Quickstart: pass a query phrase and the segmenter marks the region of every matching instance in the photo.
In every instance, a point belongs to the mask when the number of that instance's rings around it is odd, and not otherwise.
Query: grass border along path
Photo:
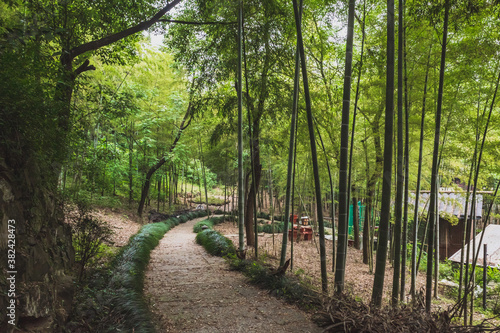
[[[250,282],[264,289],[268,289],[277,296],[285,298],[290,303],[295,303],[305,310],[317,309],[321,307],[320,295],[309,286],[305,285],[296,278],[279,274],[258,261],[246,259],[238,259],[236,256],[236,250],[232,241],[218,232],[212,229],[214,225],[223,222],[223,217],[217,217],[200,221],[194,225],[193,230],[197,234],[196,238],[196,242],[204,247],[210,254],[227,258],[232,269],[240,271],[249,278]],[[209,227],[202,230],[202,226]]]
[[[195,218],[206,216],[206,211],[194,211],[175,217],[171,217],[164,221],[143,225],[136,234],[130,237],[128,244],[121,249],[112,261],[108,269],[101,270],[94,275],[88,287],[83,290],[75,309],[76,316],[66,329],[67,332],[138,332],[145,333],[156,332],[148,305],[144,297],[143,291],[145,270],[149,262],[151,253],[168,231],[179,224]]]
[[[129,242],[117,256],[114,261],[113,268],[113,273],[108,285],[109,288],[116,291],[114,303],[117,311],[124,315],[124,321],[123,326],[128,330],[139,332],[154,332],[156,331],[152,322],[149,309],[144,299],[143,291],[144,281],[144,273],[149,261],[151,252],[159,243],[167,231],[176,226],[194,218],[206,216],[206,211],[196,211],[167,219],[166,221],[148,224],[143,226],[136,235],[132,236]]]

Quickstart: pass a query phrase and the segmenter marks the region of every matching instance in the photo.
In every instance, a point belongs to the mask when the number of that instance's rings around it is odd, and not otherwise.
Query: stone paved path
[[[219,332],[223,333],[256,332],[276,333],[281,332],[321,332],[322,330],[309,320],[303,312],[292,306],[269,295],[266,290],[261,290],[245,282],[245,278],[241,273],[228,270],[228,264],[221,258],[208,255],[203,248],[195,243],[195,235],[192,230],[194,223],[202,219],[196,219],[175,227],[167,233],[153,253],[145,277],[145,294],[158,321],[161,332]]]

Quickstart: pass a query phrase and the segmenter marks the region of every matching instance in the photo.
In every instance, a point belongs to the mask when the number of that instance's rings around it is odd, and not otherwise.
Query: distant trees
[[[21,241],[17,253],[40,253],[36,267],[47,267],[46,273],[41,276],[32,275],[36,269],[34,259],[27,254],[25,259],[18,257],[19,281],[29,282],[19,286],[21,292],[17,320],[26,317],[38,317],[41,308],[51,309],[47,315],[53,318],[54,325],[65,318],[55,316],[57,308],[67,307],[62,313],[69,313],[70,301],[63,305],[60,294],[72,295],[72,284],[64,281],[70,278],[63,271],[70,271],[73,258],[71,239],[68,229],[63,223],[60,208],[57,203],[57,187],[61,170],[68,155],[68,143],[74,122],[81,114],[73,108],[72,99],[80,74],[96,69],[89,59],[93,54],[111,63],[132,56],[131,40],[137,40],[137,33],[150,27],[181,1],[177,0],[159,8],[152,2],[119,3],[112,1],[98,3],[85,1],[81,3],[35,1],[24,3],[16,2],[2,3],[2,22],[0,44],[2,62],[9,61],[17,67],[11,68],[7,63],[3,64],[2,73],[10,73],[4,78],[1,95],[5,96],[10,89],[10,98],[2,98],[1,107],[9,121],[1,123],[1,133],[2,187],[5,191],[0,202],[4,222],[11,219],[17,222],[18,237],[33,240],[27,243]],[[49,300],[46,304],[26,302],[25,299]],[[29,92],[31,97],[21,99],[23,92]],[[6,298],[1,296],[1,304],[5,305]],[[59,58],[59,62],[54,61],[54,55]],[[24,77],[11,74],[23,73]],[[26,275],[30,277],[30,281],[25,280]],[[41,289],[44,295],[38,294]]]
[[[175,205],[179,183],[201,184],[201,177],[207,176],[207,188],[216,176],[233,186],[240,179],[240,219],[246,222],[247,245],[253,245],[257,195],[266,186],[280,205],[286,195],[285,214],[289,216],[292,190],[301,201],[302,212],[318,211],[318,224],[323,224],[323,212],[339,211],[339,240],[337,248],[335,290],[343,291],[348,232],[347,219],[349,206],[346,173],[351,168],[356,195],[365,207],[364,261],[369,263],[374,226],[379,225],[377,260],[372,303],[381,304],[389,231],[394,238],[394,281],[406,279],[396,271],[406,263],[405,239],[399,246],[402,192],[430,190],[435,200],[438,176],[445,185],[452,176],[467,179],[469,162],[486,122],[486,113],[478,112],[482,104],[497,110],[492,100],[498,72],[498,3],[445,0],[431,2],[407,1],[407,14],[403,23],[403,1],[399,1],[399,41],[395,44],[394,2],[381,3],[328,1],[307,3],[299,25],[290,18],[295,17],[293,1],[245,1],[239,25],[237,19],[240,3],[198,0],[184,3],[182,9],[171,16],[164,16],[182,0],[162,4],[153,1],[123,2],[120,1],[9,2],[0,4],[1,125],[0,168],[0,206],[4,219],[18,220],[20,235],[36,245],[21,245],[23,271],[34,271],[34,264],[25,253],[45,253],[48,248],[57,249],[52,258],[40,259],[49,268],[49,282],[57,286],[57,271],[70,267],[73,257],[69,231],[64,227],[57,197],[62,193],[72,197],[88,195],[94,199],[107,195],[128,197],[130,205],[138,201],[140,214],[152,198]],[[397,203],[392,195],[394,51],[398,46],[398,110],[402,111],[404,98],[407,113],[406,140],[402,135],[402,112],[398,112],[398,151],[404,146],[407,175],[403,189],[400,164],[398,168]],[[494,148],[500,136],[494,111],[482,152],[481,167],[473,186],[489,188],[499,171],[496,162],[500,156]],[[139,48],[140,32],[161,22],[169,25],[162,52],[150,52]],[[411,293],[415,294],[416,254],[423,247],[418,236],[424,220],[416,207],[410,219],[412,248]],[[331,190],[329,174],[321,158],[314,161],[315,129],[321,136],[325,157],[334,174],[339,171],[338,195]],[[434,205],[431,199],[428,242],[428,260],[432,262]],[[447,122],[446,148],[440,144],[440,118]],[[196,136],[179,139],[188,124],[198,126]],[[349,132],[351,104],[356,112],[356,136]],[[262,168],[271,169],[274,181],[261,185]],[[351,76],[358,76],[356,102],[351,103]],[[299,88],[298,64],[307,63],[302,70],[304,90]],[[436,128],[433,144],[427,139],[430,122]],[[303,46],[299,57],[296,27],[300,27]],[[347,40],[335,22],[347,22]],[[402,80],[404,57],[408,57],[405,88]],[[297,186],[292,188],[292,165],[297,168]],[[203,164],[198,153],[197,144],[203,144]],[[395,285],[392,303],[396,304],[399,285]],[[179,77],[186,75],[192,84],[189,88]],[[321,244],[321,265],[328,258]],[[22,316],[34,316],[30,309],[21,309]],[[433,276],[427,267],[429,293]],[[241,145],[237,162],[237,129]],[[50,238],[45,230],[60,230]],[[37,277],[34,285],[43,285],[43,278]],[[402,52],[406,41],[409,45],[407,56]],[[237,167],[242,167],[239,179],[234,175]],[[286,261],[286,240],[281,262]],[[289,163],[272,163],[290,157]],[[55,299],[49,289],[46,299]],[[379,18],[387,16],[387,27]],[[350,147],[352,162],[346,157]],[[36,290],[26,290],[26,298]]]

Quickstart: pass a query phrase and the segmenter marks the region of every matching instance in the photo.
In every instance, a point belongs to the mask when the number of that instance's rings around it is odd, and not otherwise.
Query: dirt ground
[[[177,226],[168,232],[153,252],[145,277],[144,293],[156,318],[159,331],[164,332],[225,332],[229,333],[242,332],[319,332],[323,331],[310,321],[304,312],[269,295],[268,291],[259,289],[247,283],[244,276],[238,272],[228,270],[228,264],[221,258],[208,255],[203,248],[195,243],[195,235],[192,230],[194,223],[202,219],[196,219]]]
[[[106,221],[109,225],[113,231],[111,238],[114,246],[119,247],[125,246],[128,242],[129,238],[136,233],[137,233],[142,225],[137,222],[139,219],[129,212],[124,211],[120,211],[108,209],[96,209],[93,215],[101,220]]]
[[[319,254],[319,237],[315,235],[314,240],[294,242],[294,250],[293,267],[291,266],[287,274],[294,274],[299,276],[302,280],[306,281],[320,291],[321,287],[320,259]],[[369,266],[362,263],[362,251],[348,246],[347,255],[347,260],[345,276],[345,289],[366,302],[370,301],[373,288],[373,281],[374,275],[369,272]],[[259,257],[276,267],[279,267],[279,257],[281,252],[282,240],[282,234],[275,234],[273,239],[273,234],[260,233],[258,241],[259,243]],[[225,222],[214,227],[229,238],[236,244],[238,243],[238,230],[236,226],[233,222]],[[393,270],[390,264],[387,262],[384,286],[384,303],[388,304],[392,291]],[[326,244],[327,262],[327,269],[329,288],[331,294],[333,291],[334,274],[332,272],[332,241],[325,240]],[[417,279],[417,290],[425,285],[425,274],[419,273]],[[407,274],[406,285],[406,289],[407,299],[409,296],[410,278]],[[287,250],[287,259],[291,256],[291,245],[289,240]],[[253,249],[249,249],[248,255],[253,256]]]
[[[248,284],[241,273],[228,270],[228,266],[223,259],[208,255],[203,248],[195,243],[192,227],[200,218],[175,227],[167,233],[153,253],[145,278],[145,294],[156,317],[155,321],[162,332],[268,332],[320,332],[321,330],[309,320],[308,315],[294,307],[268,295],[267,291],[258,289]],[[321,286],[318,236],[312,241],[294,242],[294,262],[287,274],[295,274],[318,290]],[[346,290],[366,302],[370,300],[373,286],[373,275],[369,271],[368,266],[362,263],[362,251],[349,247],[347,252],[346,281]],[[117,248],[126,245],[130,237],[139,231],[142,224],[137,222],[141,220],[132,212],[99,208],[94,214],[99,218],[109,223],[114,232],[112,240]],[[260,233],[259,238],[259,257],[277,268],[281,248],[281,234],[268,234]],[[226,222],[214,227],[237,243],[237,226],[232,222]],[[384,303],[388,304],[391,292],[393,270],[388,262],[386,271],[384,287]],[[332,293],[334,276],[331,271],[332,241],[326,240],[328,279],[330,293]],[[425,275],[420,272],[417,279],[417,291],[425,286]],[[451,301],[441,300],[432,306],[436,308],[447,308]],[[410,280],[407,275],[406,284],[406,293],[408,298]],[[476,313],[476,320],[484,320],[484,315]],[[253,249],[249,249],[247,256],[253,256]],[[287,256],[290,257],[290,241]]]

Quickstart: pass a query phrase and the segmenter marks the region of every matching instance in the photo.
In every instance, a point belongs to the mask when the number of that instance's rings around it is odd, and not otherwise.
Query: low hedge
[[[142,227],[139,232],[131,237],[127,245],[120,250],[111,263],[110,269],[97,274],[83,292],[81,296],[82,300],[81,304],[77,303],[75,313],[83,318],[74,318],[68,329],[72,332],[83,332],[81,326],[90,327],[95,331],[104,332],[114,332],[118,331],[131,332],[143,332],[147,333],[156,331],[146,302],[143,297],[144,273],[149,261],[151,252],[159,243],[167,231],[174,227],[191,219],[206,216],[206,211],[196,211],[170,218],[165,221],[147,224]]]
[[[210,229],[213,225],[207,220],[196,223],[200,225],[200,232],[197,233],[196,242],[204,247],[210,254],[218,256],[224,256],[228,258],[232,269],[240,271],[248,277],[252,283],[264,289],[270,290],[278,296],[283,297],[291,303],[296,303],[304,308],[310,309],[312,307],[321,307],[320,295],[310,287],[299,281],[297,277],[292,277],[276,274],[276,271],[264,266],[259,262],[251,260],[241,260],[236,257],[236,249],[232,241],[218,232],[211,229],[201,230],[201,225],[207,225]]]
[[[236,250],[231,240],[228,239],[218,232],[210,229],[207,229],[197,233],[196,242],[204,247],[210,254],[218,256],[225,256],[231,254],[235,254]]]
[[[316,308],[321,307],[321,303],[320,294],[312,289],[312,286],[307,285],[302,282],[295,276],[278,275],[275,270],[269,268],[254,260],[239,259],[234,256],[230,262],[231,268],[235,270],[240,271],[249,278],[250,282],[261,288],[266,289],[277,296],[282,297],[290,303],[294,303],[305,309]]]
[[[200,221],[195,224],[193,228],[194,233],[198,233],[202,231],[203,229],[204,231],[203,226],[207,226],[210,229],[212,229],[214,225],[216,225],[223,222],[225,218],[221,217],[213,217],[208,219]]]
[[[271,233],[282,233],[284,229],[285,224],[282,222],[278,223],[275,223],[274,226],[274,230],[272,224],[268,224],[258,225],[258,232]],[[289,225],[289,231],[290,229],[290,223]]]

